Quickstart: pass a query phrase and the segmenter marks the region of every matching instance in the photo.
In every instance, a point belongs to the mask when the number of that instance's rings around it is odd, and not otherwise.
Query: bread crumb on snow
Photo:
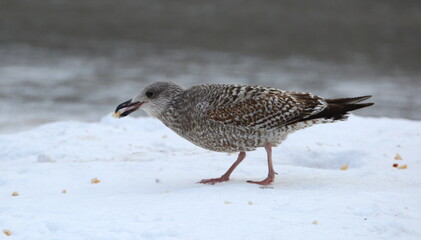
[[[96,184],[101,182],[102,181],[96,178],[92,178],[91,181],[92,184]]]
[[[403,160],[403,159],[399,153],[397,153],[394,158],[396,160]]]
[[[340,170],[348,170],[348,164],[346,164],[342,166],[341,165]]]
[[[3,232],[5,235],[10,236],[11,235],[11,231],[7,229],[4,229]]]

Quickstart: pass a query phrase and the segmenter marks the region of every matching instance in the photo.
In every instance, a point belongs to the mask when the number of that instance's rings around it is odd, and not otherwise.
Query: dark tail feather
[[[351,98],[332,99],[326,99],[326,102],[330,104],[353,104],[361,102],[366,100],[372,97],[371,95],[366,95],[368,96],[363,96]]]
[[[361,97],[350,98],[334,99],[326,99],[328,106],[322,111],[310,117],[305,119],[306,120],[317,119],[322,118],[330,120],[343,120],[347,119],[349,112],[359,109],[371,106],[375,103],[358,103],[368,99],[372,96],[363,96]]]

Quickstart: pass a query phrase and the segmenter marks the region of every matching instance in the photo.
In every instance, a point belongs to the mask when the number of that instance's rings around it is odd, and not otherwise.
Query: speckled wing
[[[206,112],[208,117],[215,121],[227,124],[233,124],[239,126],[271,129],[280,127],[303,120],[323,110],[326,106],[326,102],[320,97],[307,93],[289,92],[276,89],[257,86],[241,86],[233,85],[226,88],[213,102],[213,108]]]

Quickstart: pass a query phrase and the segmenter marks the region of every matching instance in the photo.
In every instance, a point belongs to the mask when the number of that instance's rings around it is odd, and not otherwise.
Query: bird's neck
[[[185,99],[184,95],[183,97],[184,91],[182,90],[169,101],[164,110],[159,113],[156,117],[168,127],[178,133],[177,129],[183,128],[182,126],[178,126],[179,124],[184,123],[186,122],[184,121],[180,121],[183,117],[190,115],[185,111],[189,112],[190,107],[188,107],[192,104],[188,102]]]

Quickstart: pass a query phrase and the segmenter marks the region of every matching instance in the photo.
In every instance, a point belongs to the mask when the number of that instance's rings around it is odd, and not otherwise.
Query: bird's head
[[[183,91],[181,87],[173,83],[169,82],[156,82],[144,88],[138,95],[133,98],[118,105],[113,116],[118,117],[116,118],[124,117],[139,109],[142,109],[150,115],[157,117],[164,112],[168,105],[174,97]]]

